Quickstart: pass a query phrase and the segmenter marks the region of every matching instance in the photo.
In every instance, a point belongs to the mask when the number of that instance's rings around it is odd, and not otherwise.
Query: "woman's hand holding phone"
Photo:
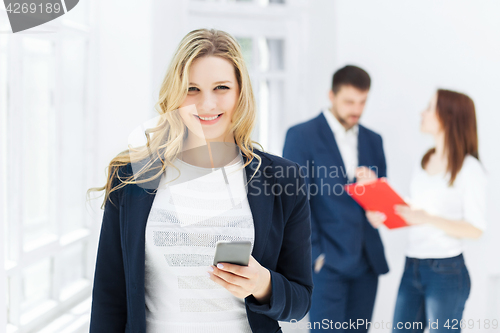
[[[251,256],[250,257],[248,266],[243,266],[226,263],[220,263],[215,266],[210,266],[209,270],[210,279],[225,288],[235,296],[241,298],[245,298],[250,295],[253,295],[259,303],[264,304],[269,303],[272,291],[271,282],[271,276],[269,270],[262,266]]]

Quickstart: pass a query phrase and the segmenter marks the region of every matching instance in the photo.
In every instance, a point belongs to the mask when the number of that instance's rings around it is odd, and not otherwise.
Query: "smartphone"
[[[244,266],[248,266],[250,254],[251,254],[251,241],[218,241],[216,244],[216,248],[213,265],[215,266],[220,262],[225,263],[229,263]]]

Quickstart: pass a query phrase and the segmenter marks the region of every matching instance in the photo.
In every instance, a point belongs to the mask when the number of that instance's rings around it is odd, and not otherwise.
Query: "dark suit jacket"
[[[295,319],[300,320],[309,311],[312,289],[310,226],[310,212],[306,193],[303,189],[304,178],[300,176],[298,164],[273,155],[254,150],[262,159],[262,164],[254,177],[249,184],[247,196],[254,220],[255,236],[253,252],[254,258],[271,272],[272,294],[269,304],[259,304],[253,296],[246,297],[245,302],[248,319],[253,332],[281,332],[277,320],[288,321]],[[90,332],[97,333],[129,332],[140,333],[146,332],[145,311],[145,227],[155,194],[153,190],[146,190],[136,185],[128,185],[121,189],[110,194],[110,198],[115,204],[106,203],[101,229],[94,281]],[[257,168],[258,162],[256,158],[245,168],[248,181]],[[132,175],[131,164],[120,169],[121,176]],[[158,188],[159,178],[152,183],[152,188]],[[279,171],[287,168],[292,171],[285,174]],[[278,188],[288,190],[279,195]],[[274,185],[274,192],[270,191]]]
[[[306,181],[310,189],[310,198],[312,233],[313,261],[323,252],[325,255],[325,265],[337,272],[346,275],[356,275],[360,265],[368,263],[377,274],[383,274],[388,272],[388,266],[385,258],[383,246],[378,231],[371,226],[367,220],[363,209],[342,189],[348,182],[344,164],[333,133],[324,115],[320,113],[317,117],[292,127],[287,132],[283,154],[284,157],[300,164],[307,172]],[[359,166],[373,167],[380,177],[386,177],[386,165],[381,136],[359,124],[358,141],[358,156]],[[331,191],[327,193],[329,187]]]

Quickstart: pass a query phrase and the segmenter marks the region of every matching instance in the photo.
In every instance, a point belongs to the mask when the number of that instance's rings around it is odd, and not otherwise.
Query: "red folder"
[[[408,224],[399,216],[394,213],[394,206],[399,204],[403,205],[407,205],[403,199],[394,191],[385,178],[380,178],[372,182],[361,184],[356,183],[345,185],[346,192],[362,207],[366,210],[383,212],[387,218],[384,224],[390,229],[398,228],[408,226]]]

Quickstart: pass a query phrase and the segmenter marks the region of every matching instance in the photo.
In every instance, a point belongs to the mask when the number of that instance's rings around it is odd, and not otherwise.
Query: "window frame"
[[[20,165],[28,162],[29,158],[23,155],[19,145],[8,133],[4,136],[6,144],[0,144],[0,155],[10,162],[0,163],[0,173],[3,181],[0,190],[0,236],[7,237],[11,242],[6,253],[3,243],[0,250],[0,264],[4,269],[4,273],[0,275],[0,297],[2,301],[0,313],[0,326],[7,327],[7,333],[20,333],[37,331],[67,314],[69,310],[80,304],[86,304],[90,298],[94,265],[95,248],[98,237],[91,214],[84,214],[82,227],[63,234],[61,212],[64,207],[58,207],[59,198],[64,194],[62,181],[57,178],[59,163],[64,157],[58,148],[57,142],[61,132],[58,116],[62,111],[63,83],[61,61],[61,48],[68,33],[87,41],[85,61],[86,73],[92,73],[91,68],[95,68],[95,32],[90,29],[91,23],[90,12],[93,0],[89,0],[83,9],[86,23],[72,21],[71,16],[63,17],[27,31],[14,34],[2,34],[1,38],[8,38],[7,55],[7,96],[8,102],[6,110],[2,110],[0,116],[0,128],[8,128],[7,132],[16,133],[22,128],[23,113],[29,113],[23,106],[23,85],[22,81],[23,57],[22,42],[25,37],[48,40],[54,43],[54,52],[51,56],[54,62],[54,86],[50,96],[51,106],[54,110],[56,132],[52,136],[49,147],[56,152],[56,160],[51,162],[51,182],[54,186],[50,210],[55,213],[49,216],[55,226],[54,233],[41,237],[36,248],[27,251],[23,247],[22,204],[22,173]],[[50,288],[49,299],[22,314],[21,309],[23,270],[31,264],[40,262],[46,258],[50,259]],[[62,295],[61,280],[63,269],[61,259],[65,250],[78,244],[82,244],[83,278],[74,282],[63,290],[67,292]],[[96,116],[94,105],[96,96],[95,79],[91,74],[86,74],[83,95],[85,102],[83,110],[85,134],[91,133]],[[85,153],[91,156],[83,162],[85,173],[84,186],[91,185],[97,176],[91,167],[94,158],[95,142],[92,138],[82,137]],[[10,313],[7,313],[6,297],[8,280]],[[88,320],[80,320],[80,326],[88,324]],[[89,317],[84,311],[81,317]]]

